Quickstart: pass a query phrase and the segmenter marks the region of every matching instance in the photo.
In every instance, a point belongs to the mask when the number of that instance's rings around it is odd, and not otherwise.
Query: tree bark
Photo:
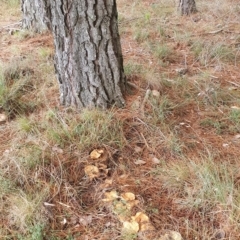
[[[126,82],[123,67],[123,60],[118,29],[116,0],[50,0],[51,4],[52,20],[52,27],[55,44],[55,67],[60,88],[60,103],[66,106],[74,106],[80,109],[86,107],[91,108],[95,107],[106,108],[113,104],[120,106],[124,106],[123,93],[125,89]]]
[[[183,15],[191,15],[189,14],[195,13],[197,12],[196,3],[195,5],[195,0],[179,0],[179,2],[178,9],[182,16]]]
[[[50,20],[51,16],[50,9],[51,11],[49,0],[21,0],[21,5],[23,16],[22,23],[22,27],[25,29],[29,29],[35,32],[42,32],[46,30],[51,28],[51,22]]]

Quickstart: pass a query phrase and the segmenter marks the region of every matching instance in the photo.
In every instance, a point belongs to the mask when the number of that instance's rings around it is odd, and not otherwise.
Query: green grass
[[[149,31],[143,30],[139,30],[137,31],[136,31],[134,35],[134,39],[139,43],[143,43],[144,42],[148,39],[150,38],[150,36],[148,32]]]
[[[8,178],[4,176],[4,172],[2,170],[0,173],[0,199],[1,199],[7,194],[11,192],[15,189],[15,183]]]
[[[8,5],[9,8],[15,8],[19,7],[20,1],[21,0],[1,0],[0,2],[2,2]]]
[[[172,49],[167,45],[165,44],[158,44],[152,47],[153,56],[154,55],[157,59],[162,60],[167,60],[171,58],[171,56],[173,53]]]
[[[34,36],[35,33],[30,31],[31,30],[26,29],[22,29],[19,31],[15,31],[14,33],[14,37],[19,40],[22,41],[23,41]]]
[[[141,65],[130,61],[128,63],[127,61],[124,65],[124,71],[126,75],[126,76],[130,78],[134,76],[139,75],[142,73],[143,73],[143,69]]]
[[[223,221],[222,224],[227,226],[231,222],[233,229],[237,227],[240,219],[238,214],[236,214],[239,204],[239,186],[235,185],[234,181],[234,177],[237,165],[237,162],[231,163],[227,161],[223,162],[215,162],[211,156],[203,156],[202,159],[183,159],[180,161],[170,163],[161,161],[160,165],[155,168],[152,173],[156,181],[162,181],[164,187],[170,194],[174,196],[175,207],[184,211],[195,212],[200,214],[203,222],[189,222],[190,225],[188,231],[188,235],[198,237],[202,236],[205,228],[209,230],[204,233],[209,237],[210,232],[214,233],[214,226],[206,226],[204,222],[205,217],[208,216],[212,219],[216,218],[215,214],[219,217],[226,218],[228,222]],[[195,231],[199,226],[201,228],[201,232]]]
[[[155,98],[154,96],[150,96],[149,101],[149,103],[151,107],[148,117],[153,125],[157,125],[163,123],[164,123],[167,118],[172,112],[175,106],[174,105],[171,101],[168,96],[165,95],[164,97],[164,95],[160,97],[160,99]]]
[[[236,109],[237,110],[234,109],[230,111],[229,117],[231,121],[239,127],[240,123],[240,110]]]
[[[34,133],[36,129],[36,127],[34,123],[28,118],[25,116],[21,116],[23,117],[19,117],[17,120],[17,127],[19,130],[20,131],[24,133]]]
[[[106,144],[122,148],[125,144],[125,140],[123,132],[123,122],[115,116],[114,112],[105,112],[97,109],[95,110],[85,110],[80,114],[72,115],[72,114],[61,116],[56,112],[50,110],[46,116],[45,129],[46,134],[49,139],[60,146],[64,146],[68,145],[73,144],[81,149],[90,148],[94,146],[102,145]]]
[[[39,56],[45,60],[45,59],[49,59],[53,53],[52,49],[47,47],[42,47],[38,49],[38,52]]]
[[[40,240],[44,240],[44,227],[46,227],[42,224],[37,224],[35,225],[31,227],[30,226],[29,233],[26,235],[27,234],[23,235],[18,235],[17,238],[19,240],[34,240],[32,239]]]
[[[25,96],[28,92],[33,90],[33,83],[30,77],[32,73],[31,69],[27,67],[27,63],[20,59],[18,59],[13,61],[13,62],[6,66],[1,66],[0,73],[0,105],[3,110],[11,117],[29,112],[31,112],[35,107],[35,102],[26,101]]]
[[[15,116],[16,115],[24,114],[34,109],[34,104],[33,104],[29,102],[27,103],[23,98],[27,90],[27,89],[31,88],[31,84],[28,78],[24,78],[24,79],[18,81],[13,84],[9,87],[7,87],[5,82],[0,83],[0,91],[2,95],[0,97],[0,104],[3,110],[11,117]]]
[[[43,199],[44,196],[41,195],[41,193],[35,193],[35,196],[27,195],[26,194],[22,192],[18,192],[18,196],[10,195],[12,196],[7,197],[7,198],[9,202],[9,206],[7,209],[7,217],[12,220],[12,224],[16,226],[19,231],[24,233],[24,232],[33,230],[30,227],[36,224],[41,224],[41,221],[43,221],[42,217],[39,216],[39,209],[41,206]]]
[[[192,45],[191,49],[195,56],[197,60],[198,61],[204,66],[206,66],[213,63],[230,62],[234,62],[235,60],[235,56],[234,49],[228,46],[221,42],[213,43],[209,41],[205,41],[197,40],[192,43]]]
[[[230,163],[226,162],[216,164],[211,157],[203,157],[202,160],[190,160],[188,159],[181,162],[171,164],[170,166],[166,163],[157,168],[153,173],[157,177],[164,180],[164,187],[170,191],[177,192],[182,196],[182,203],[186,204],[187,207],[193,208],[210,205],[208,206],[211,208],[213,204],[220,204],[227,207],[229,196],[233,196],[238,193],[239,189],[234,186],[234,171]]]

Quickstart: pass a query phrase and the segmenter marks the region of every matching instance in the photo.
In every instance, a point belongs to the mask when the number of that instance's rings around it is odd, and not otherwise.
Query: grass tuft
[[[26,101],[25,96],[28,92],[33,90],[33,85],[32,81],[30,77],[33,73],[33,72],[30,68],[26,67],[26,62],[22,63],[22,60],[13,61],[10,65],[1,68],[0,71],[0,107],[11,117],[22,114],[27,114],[25,113],[30,112],[35,108],[35,103],[33,102]]]
[[[61,146],[65,146],[71,144],[75,145],[81,149],[90,148],[97,145],[110,145],[122,148],[125,144],[125,140],[123,130],[123,122],[115,116],[115,113],[111,111],[107,113],[103,111],[95,109],[97,110],[83,110],[82,114],[70,115],[61,115],[53,111],[48,112],[46,118],[48,122],[45,127],[48,138],[52,141]]]

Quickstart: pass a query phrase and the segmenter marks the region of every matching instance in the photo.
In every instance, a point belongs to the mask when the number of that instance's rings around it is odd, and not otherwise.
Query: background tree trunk
[[[60,87],[60,98],[61,104],[68,106],[74,106],[80,109],[86,107],[95,107],[106,108],[110,105],[115,104],[122,107],[125,104],[122,93],[125,89],[125,77],[123,67],[123,61],[119,35],[118,30],[116,0],[50,0],[51,4],[52,20],[52,27],[55,44],[55,66],[58,80]]]
[[[189,14],[197,12],[195,1],[196,0],[179,0],[178,10],[180,11],[181,15],[189,15]]]
[[[35,32],[41,32],[51,28],[50,15],[50,5],[49,0],[22,0],[21,2],[21,6],[23,14],[23,16],[22,25],[24,29],[30,29]]]

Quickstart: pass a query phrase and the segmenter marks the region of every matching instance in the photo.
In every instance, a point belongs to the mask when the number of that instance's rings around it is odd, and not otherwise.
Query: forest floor
[[[130,85],[126,97],[127,106],[122,109],[113,108],[106,111],[94,110],[85,110],[80,113],[71,108],[64,108],[59,103],[58,85],[55,76],[53,62],[54,49],[52,37],[49,33],[37,34],[21,29],[19,23],[21,16],[18,0],[0,0],[1,7],[0,12],[0,239],[26,239],[39,240],[43,239],[112,240],[116,239],[129,240],[177,240],[228,239],[235,240],[240,239],[240,52],[240,4],[235,0],[227,0],[197,1],[198,12],[190,16],[180,16],[176,11],[175,1],[159,0],[117,0],[119,16],[119,28],[124,58],[124,69]]]

